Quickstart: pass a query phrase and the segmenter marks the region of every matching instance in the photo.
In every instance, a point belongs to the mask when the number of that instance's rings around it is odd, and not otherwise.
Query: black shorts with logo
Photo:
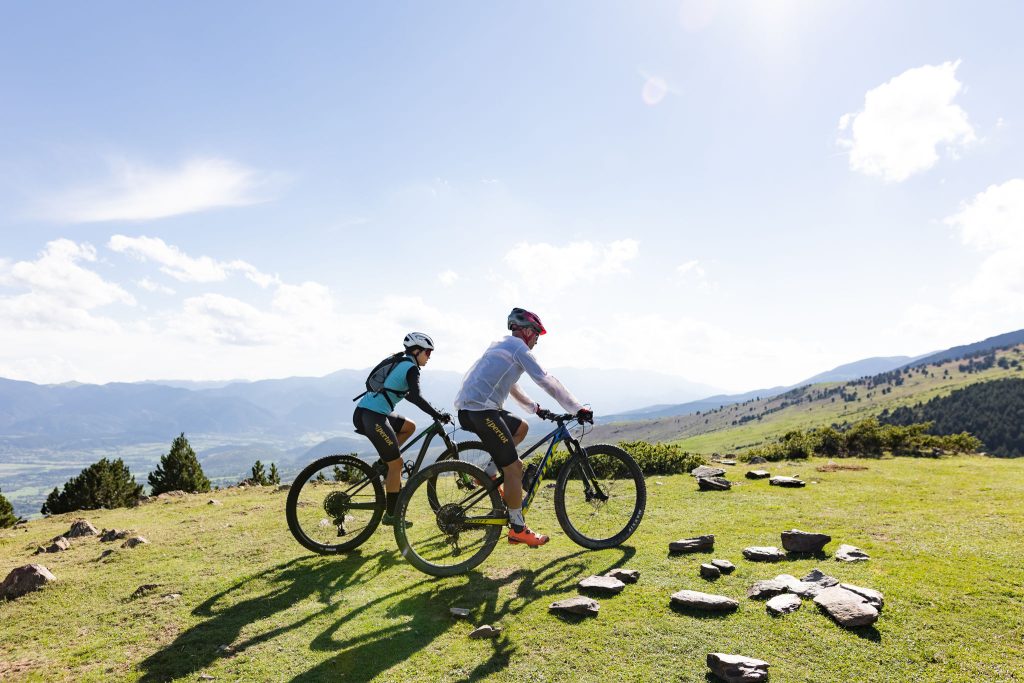
[[[397,434],[405,423],[407,419],[395,413],[382,414],[357,406],[353,415],[353,422],[356,433],[362,434],[368,438],[384,461],[390,461],[401,457],[397,438]]]
[[[478,435],[487,451],[497,466],[505,467],[518,460],[518,455],[512,435],[518,430],[524,421],[503,410],[488,410],[478,411],[460,410],[457,415],[461,427]]]

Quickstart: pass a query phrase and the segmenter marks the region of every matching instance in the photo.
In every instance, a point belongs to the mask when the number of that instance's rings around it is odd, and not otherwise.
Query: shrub
[[[136,483],[128,468],[121,459],[110,461],[105,458],[83,470],[80,474],[67,482],[61,492],[56,488],[50,493],[41,509],[42,514],[51,515],[80,510],[125,507],[135,505],[142,493],[142,486]]]
[[[688,473],[694,468],[707,462],[702,455],[682,451],[677,444],[653,443],[642,441],[621,442],[617,445],[631,455],[640,467],[644,475],[662,475],[682,473]],[[552,455],[548,468],[548,476],[555,477],[568,460],[569,453],[564,448],[559,448]],[[602,477],[623,473],[600,470],[595,473]],[[594,466],[599,468],[600,460]]]
[[[189,492],[208,492],[210,488],[210,482],[203,472],[194,451],[182,432],[173,442],[169,453],[161,457],[160,462],[155,470],[149,475],[148,480],[152,490],[150,495],[158,495],[165,492],[177,490]]]
[[[6,497],[0,494],[0,528],[6,528],[14,526],[20,519],[13,514],[13,507]]]

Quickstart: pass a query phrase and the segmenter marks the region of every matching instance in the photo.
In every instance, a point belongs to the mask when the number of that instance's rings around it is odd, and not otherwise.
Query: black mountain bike
[[[303,547],[320,554],[334,554],[352,550],[367,540],[379,525],[385,509],[385,494],[383,478],[387,471],[385,462],[379,460],[372,465],[352,455],[329,455],[315,461],[302,470],[291,485],[286,502],[286,518],[291,533]],[[424,440],[415,461],[404,461],[403,471],[408,477],[419,471],[433,439],[439,436],[445,449],[437,461],[457,460],[461,455],[473,459],[490,458],[480,442],[454,442],[439,422],[435,421],[401,447],[403,454],[419,441]],[[467,475],[459,478],[459,485],[468,488],[478,486],[478,482]]]
[[[408,480],[396,508],[394,534],[403,556],[421,571],[434,576],[450,576],[469,571],[487,558],[500,538],[509,518],[499,488],[503,481],[503,474],[493,481],[479,468],[467,462],[443,461],[425,467]],[[646,507],[646,485],[641,469],[630,455],[616,446],[601,444],[583,447],[566,426],[578,419],[574,414],[556,415],[545,412],[540,417],[557,423],[557,427],[528,450],[522,457],[526,459],[543,444],[549,444],[539,464],[531,464],[525,469],[523,511],[527,511],[537,495],[543,475],[551,463],[554,447],[560,443],[565,445],[569,457],[561,464],[554,487],[554,509],[560,526],[571,540],[587,549],[604,549],[618,546],[632,535],[641,522]],[[467,478],[477,485],[467,489],[465,482]]]

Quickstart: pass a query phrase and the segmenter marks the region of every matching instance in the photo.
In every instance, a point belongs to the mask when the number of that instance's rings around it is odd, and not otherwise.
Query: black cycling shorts
[[[459,410],[458,415],[459,424],[462,428],[478,435],[487,451],[491,456],[496,465],[503,467],[510,465],[519,458],[512,435],[518,430],[524,421],[512,415],[508,411],[491,410],[477,411]]]
[[[405,423],[407,419],[395,413],[382,414],[358,406],[353,413],[353,422],[356,433],[362,434],[368,438],[384,461],[390,461],[401,457],[398,443],[397,434]]]

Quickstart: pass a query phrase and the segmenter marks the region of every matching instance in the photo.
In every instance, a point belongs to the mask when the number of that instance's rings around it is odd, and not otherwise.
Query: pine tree
[[[13,526],[18,522],[18,518],[13,514],[13,505],[2,495],[0,495],[0,528],[7,528]]]
[[[251,470],[251,481],[256,485],[265,486],[269,484],[264,467],[261,461],[257,460],[254,464]]]
[[[155,470],[149,475],[148,480],[151,487],[151,495],[158,495],[165,492],[179,490],[189,492],[208,492],[210,488],[210,483],[203,471],[194,451],[182,432],[173,442],[169,453],[161,457],[160,462]]]
[[[281,482],[280,475],[275,463],[271,463],[271,466],[268,478],[270,485],[280,485]]]
[[[124,507],[134,505],[142,493],[142,485],[136,483],[128,468],[121,459],[110,461],[104,458],[83,470],[80,474],[67,482],[61,491],[56,488],[50,493],[41,510],[42,514],[49,515],[81,510]]]

